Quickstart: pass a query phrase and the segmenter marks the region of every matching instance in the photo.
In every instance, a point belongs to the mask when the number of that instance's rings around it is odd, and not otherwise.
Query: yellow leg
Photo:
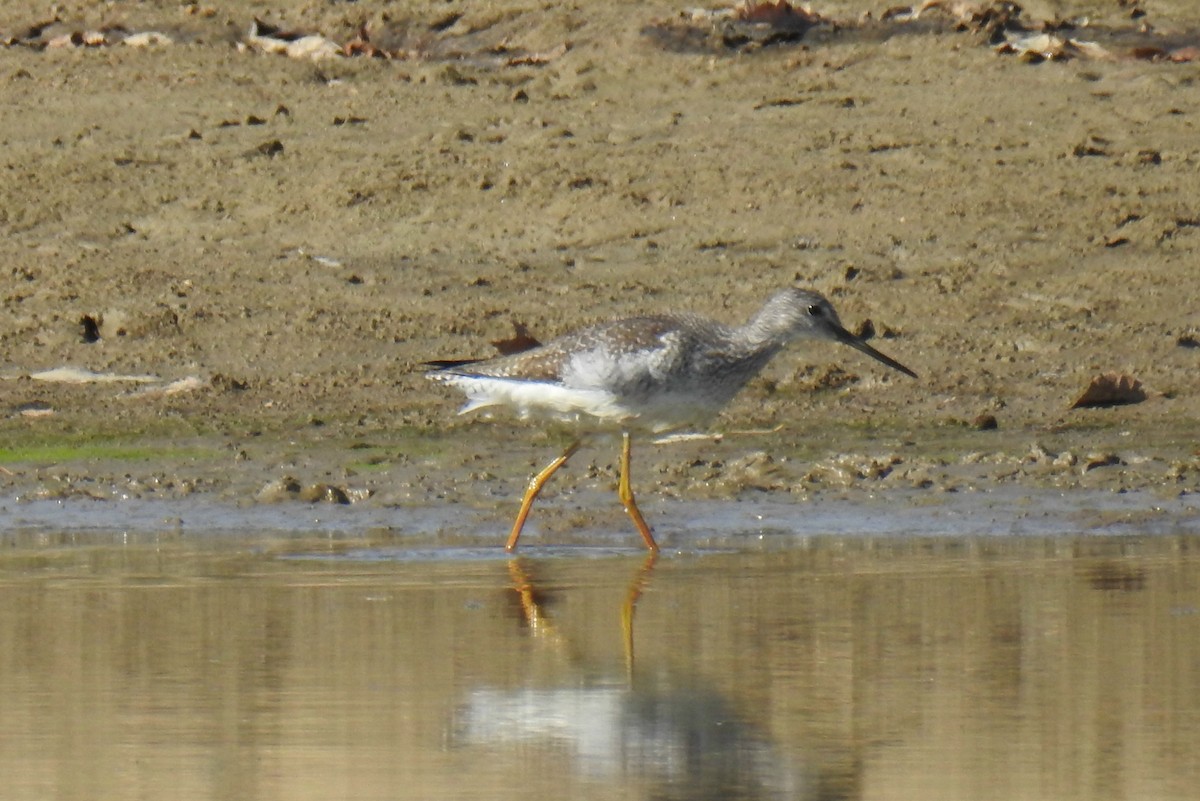
[[[631,438],[629,432],[623,432],[623,439],[618,488],[618,494],[626,512],[632,520],[642,537],[648,549],[653,553],[659,550],[650,530],[638,508],[630,484]]]
[[[544,485],[550,478],[581,446],[583,440],[576,440],[558,457],[532,478],[525,494],[517,517],[505,546],[506,551],[511,552],[515,550],[522,530],[534,502]]]

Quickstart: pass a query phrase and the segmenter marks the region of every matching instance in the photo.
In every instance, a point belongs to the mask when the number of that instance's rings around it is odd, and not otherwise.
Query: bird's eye
[[[819,317],[823,315],[823,309],[818,305],[814,304],[809,306],[807,310],[810,315],[815,317]]]

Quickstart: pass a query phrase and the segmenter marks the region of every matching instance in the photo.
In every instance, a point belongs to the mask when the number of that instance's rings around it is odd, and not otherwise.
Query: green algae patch
[[[174,419],[133,431],[103,424],[96,430],[80,430],[71,424],[51,430],[43,428],[32,429],[7,425],[0,429],[0,465],[116,462],[155,462],[173,464],[216,456],[219,452],[219,444],[196,436],[193,429]]]
[[[193,447],[170,447],[157,443],[153,444],[115,441],[86,441],[20,445],[16,447],[0,447],[0,464],[57,464],[73,462],[115,461],[120,462],[144,462],[157,461],[172,463],[214,456],[216,450]]]

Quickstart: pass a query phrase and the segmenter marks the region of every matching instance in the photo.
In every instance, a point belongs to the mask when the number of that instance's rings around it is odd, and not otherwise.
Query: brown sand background
[[[419,377],[423,359],[483,356],[520,321],[544,339],[586,321],[667,308],[741,321],[774,289],[797,279],[828,294],[851,329],[870,319],[880,348],[920,373],[913,382],[847,350],[799,346],[779,358],[716,423],[723,432],[780,426],[778,432],[643,449],[634,485],[643,493],[728,497],[759,489],[802,495],[846,488],[960,490],[1012,481],[1066,487],[1145,488],[1161,499],[1200,488],[1196,439],[1200,382],[1200,66],[1129,59],[1026,63],[943,25],[819,33],[806,42],[746,52],[673,51],[643,29],[682,10],[667,2],[272,2],[228,4],[61,2],[55,32],[111,26],[167,32],[176,43],[160,47],[0,48],[0,232],[0,451],[8,497],[172,497],[202,489],[241,500],[265,487],[328,485],[374,504],[440,503],[492,491],[509,498],[566,437],[561,431],[454,417],[459,400]],[[308,61],[238,49],[254,17],[346,42],[365,23],[378,41],[423,49],[423,58]],[[1141,21],[1115,0],[1027,3],[1029,18],[1088,18],[1079,38],[1151,24],[1155,33],[1186,45],[1200,27],[1200,12],[1187,0],[1147,1]],[[1116,370],[1138,377],[1150,395],[1140,405],[1069,411],[1094,374]],[[61,366],[199,382],[174,394],[114,383],[70,384],[33,380],[31,374]],[[614,455],[608,447],[586,451],[555,487],[612,485]],[[12,35],[51,17],[45,4],[17,0],[0,10],[0,33]],[[816,10],[847,21],[891,3],[834,0]],[[546,63],[505,65],[499,53],[548,54]],[[996,430],[977,430],[970,421],[994,414]],[[600,519],[621,526],[617,509]]]

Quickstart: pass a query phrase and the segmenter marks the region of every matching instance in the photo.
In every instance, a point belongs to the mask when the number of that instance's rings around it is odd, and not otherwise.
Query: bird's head
[[[849,332],[842,324],[835,309],[825,297],[814,291],[793,287],[778,292],[772,297],[756,317],[753,324],[782,340],[805,339],[833,340],[850,346],[894,369],[916,378],[915,372],[869,345],[864,339]]]

